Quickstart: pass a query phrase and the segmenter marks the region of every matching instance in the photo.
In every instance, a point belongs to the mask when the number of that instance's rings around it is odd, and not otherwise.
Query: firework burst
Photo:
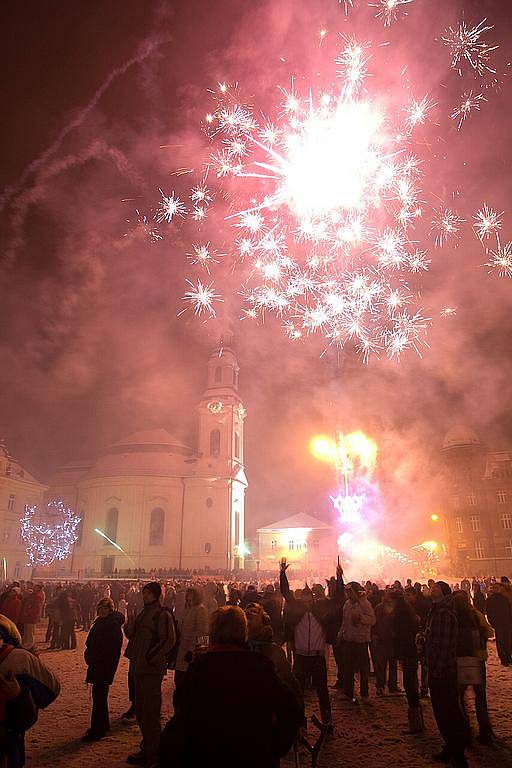
[[[432,220],[432,226],[430,232],[435,238],[435,243],[436,247],[443,247],[447,240],[451,238],[458,238],[461,224],[466,220],[461,218],[453,211],[447,208],[440,208],[433,211],[434,217]]]
[[[459,131],[464,122],[474,110],[480,111],[482,101],[486,101],[486,100],[482,93],[475,94],[472,89],[462,95],[460,104],[452,111],[451,118],[454,120],[458,120],[458,126]]]
[[[481,241],[488,238],[492,235],[497,235],[501,229],[502,225],[501,220],[504,212],[498,213],[492,208],[488,206],[484,203],[481,209],[478,210],[473,217],[474,221],[473,227],[478,237]]]
[[[212,318],[217,316],[213,305],[215,301],[223,301],[221,295],[216,293],[214,289],[214,280],[207,284],[203,284],[201,280],[197,280],[196,284],[187,279],[190,289],[183,295],[183,300],[188,302],[194,310],[194,314],[200,316],[204,313],[209,315]],[[181,315],[186,309],[180,312]]]
[[[180,198],[176,196],[174,191],[169,195],[164,194],[160,188],[161,197],[162,196],[160,204],[155,215],[155,219],[158,223],[162,223],[164,221],[171,223],[176,216],[184,218],[187,213],[187,209],[186,206]]]
[[[379,0],[375,3],[369,3],[370,6],[377,9],[375,16],[382,21],[383,21],[385,27],[390,26],[402,16],[408,15],[402,7],[410,4],[413,0]]]
[[[485,266],[489,267],[489,273],[496,272],[501,277],[512,278],[512,240],[502,245],[498,241],[496,251],[490,251],[490,257]]]
[[[481,39],[484,34],[494,28],[486,24],[487,19],[483,19],[479,24],[470,27],[463,19],[454,27],[450,27],[446,30],[442,40],[449,48],[452,59],[451,66],[462,76],[464,67],[468,67],[481,78],[487,71],[494,74],[496,70],[489,66],[491,54],[499,47],[495,45],[491,46]]]

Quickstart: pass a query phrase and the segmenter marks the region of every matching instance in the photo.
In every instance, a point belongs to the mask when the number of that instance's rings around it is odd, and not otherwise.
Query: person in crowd
[[[92,703],[91,726],[82,740],[87,741],[96,741],[104,737],[110,729],[108,706],[108,698],[109,688],[113,681],[120,657],[123,639],[122,628],[124,621],[124,616],[116,610],[113,601],[105,597],[97,604],[97,617],[90,630],[85,643],[84,658],[88,668],[85,682],[92,685]]]
[[[57,605],[60,623],[60,648],[64,650],[75,650],[77,646],[75,630],[76,614],[76,602],[72,596],[70,590],[64,590],[59,594]]]
[[[167,655],[173,648],[176,638],[172,616],[161,606],[161,585],[157,582],[149,582],[142,590],[144,608],[135,618],[131,616],[124,631],[129,640],[125,653],[128,659],[132,662],[135,682],[135,697],[136,717],[142,736],[140,752],[128,756],[127,763],[134,765],[144,765],[148,768],[156,768],[158,748],[160,736],[161,690],[163,678],[167,671]]]
[[[214,612],[211,618],[208,651],[198,656],[190,667],[176,694],[176,714],[163,730],[160,748],[160,765],[176,768],[197,768],[197,766],[216,765],[229,768],[278,768],[281,757],[290,749],[302,723],[303,712],[293,691],[280,680],[271,661],[263,654],[249,652],[247,645],[247,621],[242,608],[227,605]]]
[[[339,641],[343,642],[344,652],[344,694],[354,703],[358,703],[354,695],[354,682],[355,674],[359,672],[360,688],[360,694],[363,699],[368,698],[369,666],[368,648],[371,636],[371,629],[375,622],[375,613],[362,586],[356,582],[350,582],[346,588],[347,599],[343,606],[342,624],[339,633]]]
[[[57,586],[52,596],[46,604],[46,612],[48,616],[48,624],[46,634],[46,643],[50,643],[50,648],[52,651],[61,647],[61,627],[59,606],[62,590],[61,586]]]
[[[82,629],[88,632],[91,627],[91,623],[93,619],[93,609],[95,601],[95,593],[89,581],[80,590],[78,601],[80,606],[82,622]]]
[[[10,642],[12,638],[12,625],[6,622],[4,617],[0,616],[0,752],[3,768],[23,768],[25,761],[24,734],[37,721],[38,709],[44,709],[54,701],[60,692],[60,684],[51,671],[33,654],[21,647],[14,647]]]
[[[218,606],[217,601],[215,597],[217,589],[215,582],[208,581],[204,586],[203,591],[203,603],[207,611],[209,617],[216,610]]]
[[[406,587],[405,592],[392,592],[392,599],[394,604],[393,621],[394,655],[400,662],[402,666],[403,682],[408,704],[408,720],[409,728],[408,733],[413,734],[421,733],[424,729],[424,721],[420,700],[418,680],[418,657],[416,639],[420,626],[420,619],[414,609],[412,602],[406,599],[405,595],[415,592],[414,587]]]
[[[389,694],[399,692],[397,661],[394,655],[394,615],[395,605],[391,589],[385,589],[382,596],[382,602],[378,604],[374,610],[375,618],[374,632],[376,656],[376,678],[377,696],[383,696],[387,682]]]
[[[178,689],[186,673],[196,647],[199,643],[199,639],[208,635],[209,623],[208,611],[203,602],[203,591],[198,587],[190,587],[186,590],[185,609],[179,627],[179,640],[174,677],[176,689]]]
[[[478,659],[479,673],[479,681],[471,683],[475,696],[475,708],[479,729],[478,740],[483,744],[491,746],[494,734],[491,724],[487,705],[486,686],[487,641],[494,635],[492,628],[486,620],[484,615],[471,606],[468,592],[464,590],[454,594],[454,606],[456,611],[458,624],[457,657],[471,656]],[[471,741],[471,728],[465,705],[465,693],[469,684],[459,682],[459,688],[461,709],[466,721],[468,741]]]
[[[313,592],[307,586],[302,590],[300,599],[296,599],[290,589],[286,573],[288,562],[283,558],[280,565],[280,590],[286,602],[286,621],[293,631],[294,653],[294,665],[293,670],[303,692],[307,680],[311,678],[317,694],[323,723],[331,727],[332,714],[327,681],[327,671],[325,653],[327,641],[335,639],[330,637],[344,598],[343,571],[338,562],[336,574],[337,580],[337,589],[333,598],[325,598],[315,599]]]
[[[491,585],[489,597],[487,598],[486,607],[487,617],[494,630],[496,639],[496,647],[499,658],[502,665],[508,667],[512,662],[512,609],[507,597],[503,594],[502,589],[499,584],[495,583]]]
[[[475,609],[485,616],[486,612],[486,595],[482,592],[481,585],[477,582],[473,582],[473,604]]]
[[[22,603],[20,587],[16,583],[8,589],[4,594],[0,609],[0,613],[5,616],[6,616],[18,626]]]
[[[23,640],[23,645],[27,650],[36,651],[35,631],[38,623],[41,621],[45,600],[45,596],[41,583],[34,586],[30,586],[23,595],[19,620],[20,624],[23,628],[22,636]]]
[[[512,609],[512,585],[509,578],[506,576],[501,576],[500,581],[501,591],[508,601]]]
[[[261,601],[261,598],[256,588],[253,584],[249,584],[245,592],[242,596],[240,605],[244,609],[251,603],[257,603]]]
[[[128,609],[128,605],[125,592],[119,592],[119,598],[117,608],[118,612],[121,613],[125,621],[126,621]]]
[[[419,621],[418,632],[424,632],[428,615],[432,605],[432,601],[430,597],[425,595],[421,585],[417,581],[412,588],[406,587],[404,594],[406,600],[418,617]],[[428,695],[428,672],[425,654],[423,652],[419,654],[420,670],[420,698],[426,698]]]
[[[455,768],[467,768],[468,764],[465,756],[466,736],[466,726],[460,706],[457,670],[457,618],[454,608],[451,588],[446,582],[440,581],[434,583],[430,590],[433,603],[427,622],[425,633],[425,641],[431,702],[437,725],[444,742],[443,750],[432,757],[435,762],[449,763]]]
[[[281,646],[284,639],[284,630],[282,614],[282,607],[280,599],[279,601],[280,593],[276,592],[273,584],[267,584],[264,590],[261,600],[261,604],[265,612],[270,618],[274,641]]]
[[[174,612],[175,606],[176,595],[176,591],[172,585],[168,585],[166,590],[165,595],[163,602],[163,606],[170,612]]]
[[[233,587],[229,591],[228,599],[226,604],[229,606],[240,606],[241,598],[241,594],[239,590]]]

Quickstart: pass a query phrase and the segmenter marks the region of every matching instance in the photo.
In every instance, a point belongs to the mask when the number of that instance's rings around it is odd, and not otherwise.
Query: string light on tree
[[[78,538],[78,527],[81,520],[62,500],[51,500],[41,512],[37,506],[26,505],[24,515],[21,521],[21,537],[26,546],[29,566],[49,566],[55,561],[65,560],[70,554],[72,546]]]

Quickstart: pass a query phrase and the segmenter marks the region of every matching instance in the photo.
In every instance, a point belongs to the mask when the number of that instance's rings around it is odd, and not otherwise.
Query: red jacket
[[[19,622],[21,624],[37,624],[41,619],[45,596],[43,591],[39,590],[25,593],[22,598],[21,611],[20,609]]]
[[[12,621],[17,624],[19,622],[19,618],[21,607],[21,597],[16,593],[12,592],[9,596],[6,596],[2,603],[1,610],[2,614],[8,617]]]

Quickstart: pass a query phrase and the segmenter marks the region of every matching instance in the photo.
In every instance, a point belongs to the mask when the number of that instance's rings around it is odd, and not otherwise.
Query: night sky
[[[501,241],[512,239],[510,152],[511,118],[510,48],[512,12],[504,0],[416,0],[407,7],[408,15],[386,30],[365,2],[359,0],[347,18],[337,0],[186,1],[180,2],[35,1],[4,3],[0,49],[3,76],[0,179],[0,431],[14,454],[44,482],[60,463],[88,456],[135,430],[163,427],[187,441],[193,440],[193,407],[204,387],[206,358],[222,334],[232,333],[241,368],[241,394],[247,408],[246,454],[249,530],[298,511],[314,512],[329,520],[333,474],[308,456],[308,439],[317,432],[363,428],[379,440],[382,478],[389,501],[383,512],[383,531],[393,545],[412,541],[429,506],[436,503],[436,459],[443,433],[455,423],[470,423],[492,448],[512,447],[511,281],[486,272],[484,251],[469,225],[474,212],[485,202],[505,213]],[[186,280],[193,272],[185,257],[194,238],[189,222],[170,224],[163,241],[151,244],[136,226],[135,208],[150,214],[159,199],[158,188],[173,189],[184,183],[171,174],[179,167],[202,167],[207,141],[199,124],[209,106],[207,91],[219,81],[238,81],[269,111],[276,103],[276,84],[289,84],[291,74],[307,83],[333,69],[341,33],[391,45],[383,48],[372,85],[393,92],[393,76],[406,65],[417,96],[431,93],[437,102],[434,119],[424,127],[417,151],[424,165],[423,198],[427,212],[441,200],[467,220],[459,240],[437,250],[431,246],[432,267],[418,286],[425,315],[434,321],[421,359],[409,352],[399,364],[380,359],[364,366],[349,353],[341,358],[317,336],[297,345],[287,340],[271,317],[263,326],[240,320],[239,278],[228,255],[217,280],[226,298],[216,320],[202,322],[189,311],[179,317]],[[493,57],[500,86],[485,93],[487,99],[458,132],[449,115],[464,89],[439,38],[464,10],[466,20],[496,25],[487,37],[501,46]],[[213,219],[209,232],[226,251],[233,236],[225,222]],[[440,317],[444,306],[457,307],[456,317]],[[320,47],[319,29],[329,31]],[[396,519],[405,522],[397,536]]]

